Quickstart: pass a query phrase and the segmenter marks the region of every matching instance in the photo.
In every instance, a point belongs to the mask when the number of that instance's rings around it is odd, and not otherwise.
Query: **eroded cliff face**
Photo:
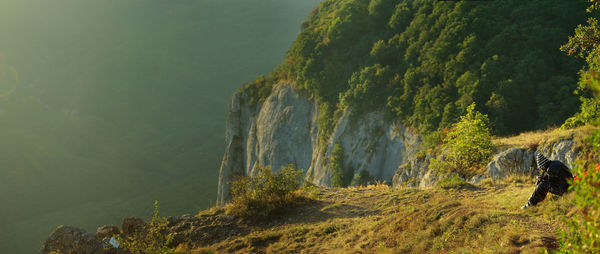
[[[253,106],[251,105],[247,94],[238,92],[233,96],[231,104],[231,111],[227,118],[226,137],[226,150],[222,162],[219,176],[218,203],[222,203],[228,198],[230,186],[228,182],[236,175],[253,175],[258,166],[269,166],[276,169],[289,164],[294,164],[296,168],[308,169],[311,163],[314,139],[316,128],[314,117],[315,113],[315,104],[288,85],[281,85],[276,87],[270,96],[261,104]]]
[[[364,170],[368,172],[375,180],[387,182],[396,187],[415,187],[424,188],[434,186],[439,177],[437,171],[429,169],[429,162],[435,155],[418,153],[422,139],[414,132],[397,122],[386,120],[382,112],[373,112],[354,117],[350,111],[345,111],[337,122],[329,139],[325,142],[319,141],[318,118],[318,104],[296,90],[290,84],[280,84],[274,88],[272,94],[263,102],[251,106],[247,93],[239,92],[232,97],[231,111],[227,119],[226,140],[226,149],[222,162],[219,175],[218,204],[223,204],[229,197],[230,182],[235,175],[253,175],[259,166],[269,166],[275,170],[292,163],[296,169],[305,169],[305,180],[319,186],[330,186],[332,177],[330,160],[335,144],[339,144],[343,151],[343,170],[356,174]],[[539,152],[554,160],[559,160],[572,167],[578,152],[571,138],[558,141],[540,143],[536,151],[520,148],[505,148],[498,151],[489,163],[485,173],[466,180],[476,183],[486,178],[501,179],[512,174],[537,174],[534,153]]]
[[[248,96],[244,92],[234,94],[231,104],[231,111],[227,119],[226,148],[219,175],[218,203],[222,204],[229,197],[229,183],[234,175],[253,175],[258,166],[269,166],[275,170],[292,163],[298,169],[305,169],[305,180],[320,186],[327,186],[331,184],[330,158],[335,144],[340,144],[344,152],[344,169],[358,173],[365,169],[376,180],[390,182],[399,166],[406,163],[416,153],[421,141],[418,135],[398,123],[386,121],[382,113],[374,112],[358,117],[353,117],[350,111],[343,112],[328,141],[323,144],[319,141],[319,131],[317,127],[318,104],[301,94],[288,84],[282,84],[275,87],[271,95],[262,103],[255,106],[250,105]]]

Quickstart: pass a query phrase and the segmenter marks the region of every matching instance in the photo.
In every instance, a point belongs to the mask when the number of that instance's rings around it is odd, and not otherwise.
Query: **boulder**
[[[565,139],[557,142],[541,144],[538,148],[538,151],[547,157],[551,160],[558,160],[562,162],[570,168],[572,168],[577,157],[579,150],[575,145],[575,142],[571,139]]]
[[[134,217],[127,217],[122,220],[121,230],[124,236],[130,236],[134,234],[143,232],[148,227],[148,223],[146,223],[143,219]]]
[[[487,166],[487,175],[494,179],[502,179],[509,175],[514,174],[528,174],[532,175],[536,172],[534,155],[534,151],[524,149],[520,148],[510,148],[506,150],[495,155],[492,160]]]
[[[69,226],[59,226],[45,241],[40,252],[43,254],[55,252],[62,253],[74,253],[97,254],[103,253],[104,244],[97,238],[93,234],[89,233],[82,229]]]
[[[106,226],[99,227],[96,232],[96,236],[100,239],[109,238],[115,235],[121,234],[120,233],[120,231],[118,227],[111,225],[104,225]]]
[[[394,176],[392,182],[392,187],[431,187],[433,183],[430,182],[431,176],[427,174],[429,171],[429,165],[431,158],[435,158],[433,154],[427,154],[426,156],[422,157],[413,156],[409,161],[409,162],[401,165],[397,168]],[[424,177],[427,175],[427,179]]]
[[[474,185],[478,184],[487,177],[483,176],[485,175],[476,175],[472,177],[471,178],[468,182],[469,183]]]

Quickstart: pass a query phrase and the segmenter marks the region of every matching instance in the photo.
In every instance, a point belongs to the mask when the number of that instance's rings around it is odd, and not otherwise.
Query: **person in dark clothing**
[[[559,196],[564,194],[568,190],[569,186],[567,179],[572,179],[573,177],[568,167],[561,162],[549,160],[541,154],[537,154],[536,160],[538,168],[542,173],[538,176],[537,187],[529,199],[527,204],[520,208],[525,209],[538,203],[544,200],[548,192]]]

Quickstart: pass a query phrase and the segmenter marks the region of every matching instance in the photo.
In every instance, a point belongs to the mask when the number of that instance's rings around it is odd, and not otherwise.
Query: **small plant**
[[[563,129],[570,129],[588,124],[590,124],[600,116],[600,100],[596,98],[589,98],[581,97],[580,99],[582,103],[580,107],[580,111],[573,116],[567,119],[561,127]]]
[[[487,162],[494,150],[494,146],[492,142],[490,133],[487,126],[489,121],[487,115],[482,114],[475,110],[475,104],[473,103],[467,109],[466,115],[461,116],[459,122],[453,125],[451,129],[443,140],[442,150],[444,159],[431,158],[431,167],[444,172],[455,172],[463,176],[470,176],[474,174],[473,170],[483,163]]]
[[[570,189],[574,191],[575,197],[574,203],[579,207],[579,212],[572,217],[567,219],[567,228],[564,230],[559,230],[561,246],[561,250],[565,253],[600,253],[600,198],[600,161],[600,157],[597,152],[600,152],[600,131],[596,131],[594,135],[590,137],[592,153],[588,154],[587,165],[581,164],[574,169],[575,178],[572,180]],[[596,163],[588,163],[592,161]]]
[[[123,248],[133,254],[159,253],[164,254],[171,253],[175,253],[174,249],[168,247],[173,240],[173,236],[167,233],[167,228],[168,222],[166,218],[160,217],[158,208],[159,203],[155,199],[154,208],[154,213],[151,221],[143,232],[137,232],[135,235],[124,238],[118,236],[116,240],[122,244]]]
[[[361,170],[359,174],[355,174],[351,185],[356,186],[366,186],[373,182],[374,180],[374,178],[370,175],[368,171],[364,170]]]
[[[330,165],[332,173],[332,177],[331,182],[334,187],[343,187],[344,185],[344,180],[343,157],[343,150],[342,146],[338,143],[337,142],[334,146],[330,160]]]
[[[300,183],[302,179],[302,171],[294,169],[293,165],[283,166],[279,172],[273,172],[270,167],[259,167],[255,176],[239,176],[233,181],[231,193],[232,197],[232,201],[226,208],[228,213],[235,216],[264,218],[294,203],[299,196],[296,191],[300,188]]]
[[[450,188],[456,189],[460,189],[473,187],[474,186],[470,184],[461,179],[458,174],[452,174],[451,176],[444,178],[437,182],[437,187],[445,189],[452,189]]]

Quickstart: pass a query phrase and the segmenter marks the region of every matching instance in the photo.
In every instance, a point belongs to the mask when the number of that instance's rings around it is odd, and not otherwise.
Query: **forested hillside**
[[[297,89],[308,91],[321,104],[320,128],[331,128],[335,110],[349,107],[356,113],[384,109],[389,116],[401,119],[403,123],[417,128],[431,140],[437,140],[442,129],[451,126],[473,101],[481,113],[489,114],[494,134],[510,134],[560,124],[577,110],[580,101],[573,93],[577,85],[577,72],[583,63],[559,51],[576,25],[584,21],[583,11],[587,1],[542,1],[439,1],[327,0],[312,11],[301,32],[282,63],[267,77],[261,77],[244,88],[253,96],[254,102],[258,102],[269,94],[272,86],[282,80],[292,80]]]

